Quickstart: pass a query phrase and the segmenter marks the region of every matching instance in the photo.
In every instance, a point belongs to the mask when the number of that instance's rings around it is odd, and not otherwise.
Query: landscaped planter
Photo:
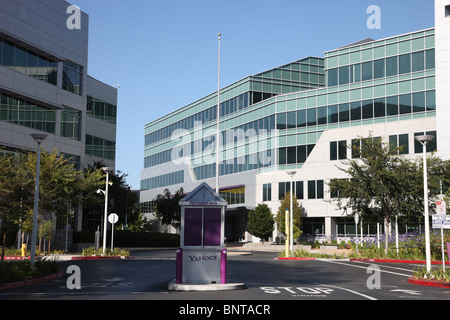
[[[450,282],[444,280],[426,279],[417,279],[413,277],[410,277],[408,280],[409,283],[421,285],[436,287],[447,288],[447,289],[450,288]]]

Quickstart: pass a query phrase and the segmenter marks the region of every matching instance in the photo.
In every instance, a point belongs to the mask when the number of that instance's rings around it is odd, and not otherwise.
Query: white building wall
[[[438,147],[439,155],[447,159],[450,159],[450,76],[450,0],[435,0],[435,24],[436,80],[436,101],[437,115],[436,119],[437,123]]]

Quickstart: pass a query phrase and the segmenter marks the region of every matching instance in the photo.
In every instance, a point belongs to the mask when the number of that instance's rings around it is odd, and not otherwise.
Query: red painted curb
[[[373,262],[381,262],[390,263],[411,263],[422,264],[426,264],[426,261],[424,260],[411,260],[391,259],[376,259],[364,258],[362,259],[350,259],[350,261],[354,261]],[[442,264],[442,261],[431,261],[431,264],[437,264],[435,265]],[[450,264],[447,260],[444,264],[449,265]]]
[[[441,281],[435,280],[419,279],[413,278],[415,277],[410,277],[409,279],[408,277],[408,282],[412,284],[422,285],[427,286],[435,287],[448,288],[446,289],[450,288],[450,282]]]
[[[22,287],[25,286],[32,285],[44,282],[47,282],[60,277],[64,274],[61,270],[60,272],[45,277],[39,278],[31,279],[14,282],[4,283],[5,284],[0,284],[0,290],[12,288]]]
[[[72,257],[71,261],[72,260],[90,260],[113,259],[134,259],[134,257],[130,256],[125,257],[119,256],[85,256],[81,256],[77,257]]]

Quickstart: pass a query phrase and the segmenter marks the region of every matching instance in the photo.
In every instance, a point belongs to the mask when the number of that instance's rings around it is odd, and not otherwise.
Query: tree
[[[123,226],[127,225],[134,230],[139,230],[146,221],[140,211],[138,194],[132,191],[130,187],[126,182],[127,174],[118,171],[109,173],[109,179],[110,185],[108,189],[108,211],[116,213],[119,217],[117,224]],[[95,192],[99,189],[105,189],[105,184],[106,174],[101,168],[107,166],[101,161],[97,161],[87,168],[84,173],[86,182],[84,184],[83,201],[84,211],[87,215],[93,213],[100,217],[103,217],[104,203],[104,197],[100,196]]]
[[[17,228],[19,227],[26,232],[31,232],[34,200],[34,192],[36,176],[36,162],[37,156],[34,152],[0,157],[0,216],[9,233],[17,234]],[[56,221],[64,221],[63,217],[67,214],[69,205],[83,199],[83,190],[87,190],[85,183],[89,183],[93,186],[100,177],[97,172],[91,172],[84,175],[74,167],[69,158],[59,153],[55,148],[52,152],[41,151],[38,220],[42,220],[45,215],[56,215]]]
[[[274,219],[272,214],[269,208],[266,204],[259,204],[256,208],[248,213],[248,222],[247,227],[249,232],[253,235],[262,239],[263,244],[265,239],[270,236],[274,230]]]
[[[165,189],[163,194],[158,194],[154,201],[155,201],[156,212],[156,216],[160,219],[163,224],[169,224],[176,228],[180,227],[181,221],[181,208],[179,205],[179,203],[182,199],[184,195],[184,191],[181,187],[173,196],[169,189]]]
[[[348,179],[334,179],[329,182],[330,192],[339,196],[332,200],[344,214],[351,216],[358,214],[364,221],[385,221],[385,230],[389,230],[389,223],[394,221],[399,217],[406,217],[410,219],[420,219],[423,213],[423,172],[421,163],[399,155],[400,148],[394,148],[382,142],[381,138],[373,138],[370,134],[369,138],[361,138],[353,146],[353,154],[358,154],[359,158],[343,161],[344,167],[337,167],[347,175]],[[435,188],[436,184],[434,178],[441,170],[442,162],[436,159],[431,162],[432,173],[430,189]],[[385,232],[385,254],[388,250],[389,232]]]
[[[298,202],[298,200],[294,194],[293,196],[293,238],[296,239],[301,236],[301,218],[304,212],[304,208]],[[276,219],[277,227],[280,232],[286,235],[285,224],[285,214],[286,210],[290,211],[290,202],[291,192],[287,192],[285,197],[282,201],[280,206],[277,212]]]

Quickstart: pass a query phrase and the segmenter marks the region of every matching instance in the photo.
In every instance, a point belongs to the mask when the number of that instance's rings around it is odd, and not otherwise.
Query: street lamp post
[[[39,188],[40,166],[40,153],[41,143],[47,138],[47,134],[31,134],[31,136],[36,142],[38,146],[37,147],[36,173],[34,202],[33,219],[32,231],[31,248],[30,260],[33,267],[35,266],[36,239],[37,235],[37,220],[38,212],[39,192]]]
[[[290,250],[292,253],[293,249],[293,178],[296,173],[296,171],[287,171],[287,173],[290,177],[290,194],[291,192],[290,199]]]
[[[431,135],[421,135],[414,138],[423,145],[423,164],[424,186],[424,217],[425,225],[426,259],[426,264],[427,272],[431,272],[431,264],[430,241],[429,219],[428,196],[428,185],[427,168],[426,147],[435,137]]]
[[[106,174],[106,185],[104,194],[105,196],[105,209],[104,214],[103,239],[103,255],[105,254],[106,250],[107,222],[108,202],[108,197],[109,177],[109,172],[113,170],[113,168],[109,167],[102,167],[102,170],[104,170]]]

